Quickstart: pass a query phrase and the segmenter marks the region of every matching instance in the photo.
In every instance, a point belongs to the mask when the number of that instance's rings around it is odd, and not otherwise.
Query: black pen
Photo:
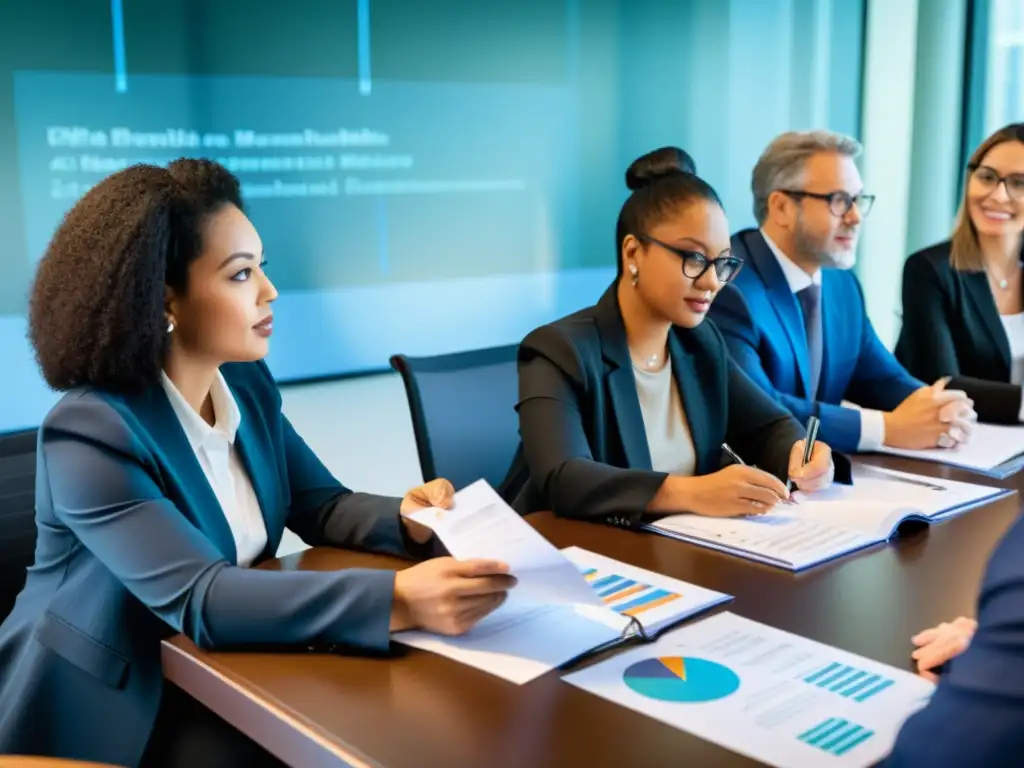
[[[728,444],[723,442],[721,446],[722,450],[737,464],[743,466],[748,466],[738,454],[734,451],[731,448]],[[791,499],[783,499],[784,502],[789,503],[795,503],[795,500]]]
[[[806,465],[810,462],[814,446],[820,426],[820,420],[813,415],[809,417],[807,424],[807,432],[802,460],[802,466]],[[791,478],[787,480],[787,491],[792,491],[793,482]]]
[[[743,466],[747,466],[741,457],[732,450],[730,446],[726,443],[722,443],[721,447],[724,453],[737,464]]]

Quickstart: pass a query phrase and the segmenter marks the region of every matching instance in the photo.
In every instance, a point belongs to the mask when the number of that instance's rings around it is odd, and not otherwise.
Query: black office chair
[[[401,374],[408,398],[421,469],[425,481],[445,476],[458,490],[482,477],[497,489],[508,471],[519,442],[518,417],[515,408],[518,397],[518,380],[516,362],[518,345],[505,346],[430,357],[392,356],[390,365]]]
[[[36,535],[35,517],[36,444],[37,429],[27,431],[0,435],[0,622],[8,615],[26,579],[26,569],[33,564]]]

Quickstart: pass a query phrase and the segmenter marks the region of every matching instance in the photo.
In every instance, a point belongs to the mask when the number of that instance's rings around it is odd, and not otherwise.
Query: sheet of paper
[[[746,518],[715,518],[689,514],[675,515],[657,520],[650,526],[655,530],[684,537],[696,543],[719,549],[745,551],[764,561],[797,570],[831,559],[845,553],[877,543],[877,538],[860,531],[836,526],[832,523],[801,516],[794,511],[799,505],[794,505],[781,512]]]
[[[882,447],[878,452],[961,467],[986,472],[1014,459],[1024,453],[1024,426],[1008,426],[985,424],[975,424],[969,443],[950,449],[905,450],[887,447]]]
[[[446,637],[419,631],[397,633],[393,637],[397,642],[438,654],[518,684],[523,684],[598,646],[620,637],[628,621],[607,610],[554,604],[540,605],[510,597],[507,603],[477,624],[470,632],[458,637]]]
[[[619,615],[637,619],[647,633],[656,633],[664,626],[675,623],[706,609],[732,599],[730,595],[707,589],[640,568],[576,547],[569,547],[561,550],[577,567],[607,608]],[[618,620],[615,626],[622,626]]]
[[[726,612],[667,633],[657,643],[633,649],[563,678],[586,691],[764,763],[785,768],[851,768],[873,764],[888,753],[904,719],[926,704],[934,689],[930,683],[914,675]]]
[[[432,529],[456,559],[491,559],[505,562],[519,582],[513,590],[518,597],[544,604],[578,604],[603,605],[577,568],[557,549],[523,519],[485,481],[479,480],[455,494],[452,510],[424,509],[412,515],[412,519]]]

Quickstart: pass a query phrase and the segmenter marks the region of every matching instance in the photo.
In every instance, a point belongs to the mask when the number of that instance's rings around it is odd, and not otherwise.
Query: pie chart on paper
[[[623,679],[627,687],[639,694],[659,701],[686,703],[696,703],[709,702],[729,696],[739,688],[740,679],[734,671],[723,665],[701,658],[672,656],[647,659],[632,664],[623,672]]]

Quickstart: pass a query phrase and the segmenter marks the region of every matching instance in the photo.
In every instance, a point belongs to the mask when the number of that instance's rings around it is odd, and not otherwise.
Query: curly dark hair
[[[165,285],[182,294],[187,290],[189,264],[201,254],[201,226],[204,218],[229,203],[242,208],[239,180],[218,163],[204,159],[178,159],[166,168],[137,164],[109,176],[88,191],[65,216],[52,239],[36,273],[29,304],[29,336],[45,380],[55,391],[87,386],[118,394],[137,393],[158,380],[168,346],[165,312]]]

